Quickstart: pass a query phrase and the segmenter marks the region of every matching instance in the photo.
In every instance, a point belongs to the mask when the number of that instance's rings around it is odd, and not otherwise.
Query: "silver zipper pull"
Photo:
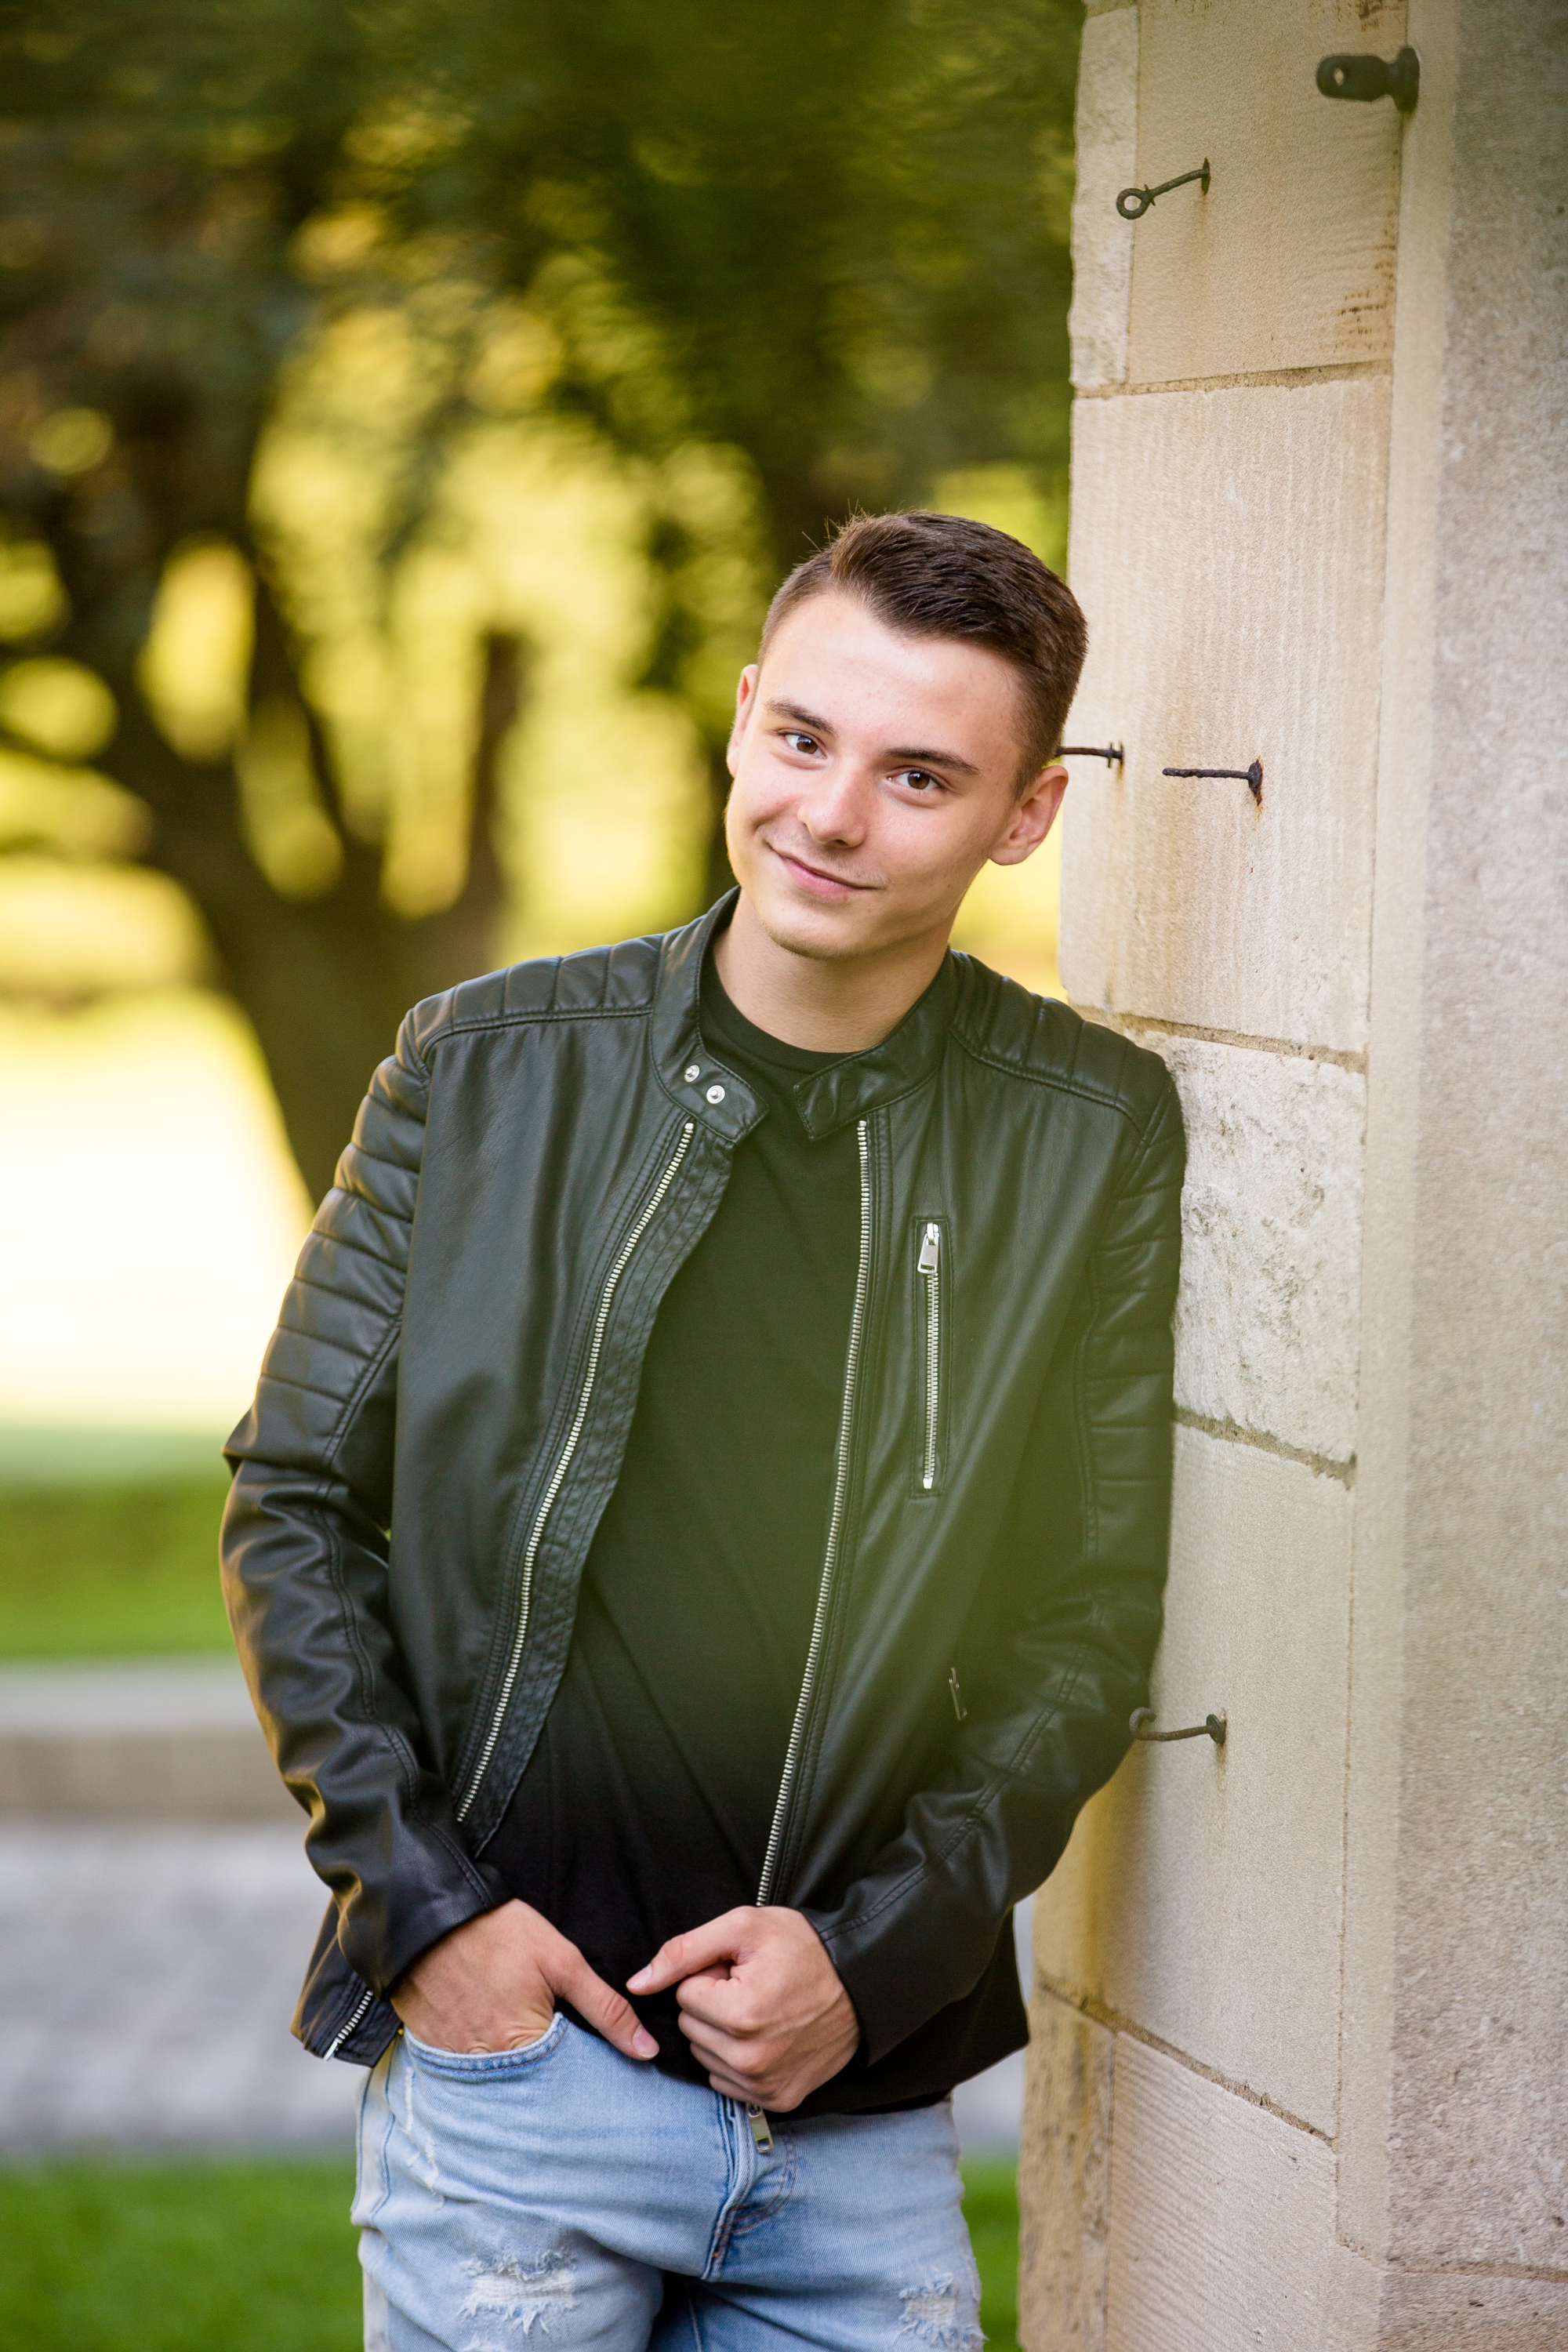
[[[773,2144],[765,2112],[756,2105],[748,2105],[746,2112],[752,2137],[758,2150],[763,2154],[772,2153]]]
[[[918,1271],[924,1275],[935,1275],[939,1269],[941,1226],[934,1222],[928,1222],[925,1227],[918,1262]]]
[[[955,1668],[950,1668],[949,1685],[957,1721],[962,1723],[967,1719],[967,1709],[963,1703],[961,1687]]]

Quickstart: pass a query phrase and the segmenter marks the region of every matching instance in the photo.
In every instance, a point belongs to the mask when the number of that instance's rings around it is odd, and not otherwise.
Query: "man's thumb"
[[[560,1988],[582,2016],[624,2053],[642,2061],[656,2055],[658,2042],[641,2024],[629,2002],[601,1979],[580,1956],[566,1982]]]
[[[749,1908],[731,1912],[668,1940],[647,1965],[627,1980],[630,1990],[641,1993],[658,1992],[687,1978],[726,1960],[732,1962],[738,1956],[745,1930],[756,1917]]]

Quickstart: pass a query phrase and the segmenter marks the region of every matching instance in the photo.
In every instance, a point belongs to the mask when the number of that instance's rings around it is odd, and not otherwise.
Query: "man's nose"
[[[836,842],[858,844],[864,837],[866,829],[865,782],[855,772],[847,768],[815,779],[815,788],[799,803],[798,814],[805,829],[819,845]]]

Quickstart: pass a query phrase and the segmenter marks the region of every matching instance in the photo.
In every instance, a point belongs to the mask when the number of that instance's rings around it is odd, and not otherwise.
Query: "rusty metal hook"
[[[1182,1740],[1207,1735],[1219,1748],[1226,1745],[1227,1717],[1211,1712],[1201,1724],[1164,1732],[1158,1732],[1150,1727],[1156,1719],[1156,1711],[1149,1707],[1141,1707],[1134,1710],[1130,1719],[1130,1728],[1133,1738],[1140,1742],[1155,1743]]]
[[[1155,187],[1129,187],[1121,191],[1116,199],[1116,209],[1122,218],[1129,221],[1137,221],[1151,208],[1158,197],[1193,181],[1199,181],[1205,195],[1211,184],[1211,166],[1206,156],[1200,169],[1188,172]]]
[[[1076,756],[1092,757],[1103,760],[1108,767],[1123,764],[1124,750],[1121,742],[1110,745],[1091,747],[1062,745],[1055,756],[1058,759]]]
[[[1255,759],[1246,771],[1211,769],[1188,769],[1167,767],[1161,771],[1164,776],[1181,778],[1232,778],[1247,782],[1256,802],[1261,805],[1263,772],[1260,761]]]

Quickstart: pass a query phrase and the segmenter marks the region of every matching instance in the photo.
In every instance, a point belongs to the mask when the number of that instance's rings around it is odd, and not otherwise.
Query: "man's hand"
[[[817,1934],[802,1915],[786,1907],[740,1907],[666,1943],[627,1986],[635,1993],[654,1993],[677,1984],[681,2027],[718,2092],[742,2102],[785,2114],[841,2069],[859,2043],[859,2027],[851,2003]]]
[[[471,1919],[429,1948],[401,1979],[389,1997],[403,2022],[420,2042],[466,2054],[516,2050],[542,2037],[550,2028],[557,1996],[564,1997],[584,2019],[626,2055],[650,2059],[658,2048],[626,2000],[594,1972],[579,1950],[532,1908],[515,1900]]]

